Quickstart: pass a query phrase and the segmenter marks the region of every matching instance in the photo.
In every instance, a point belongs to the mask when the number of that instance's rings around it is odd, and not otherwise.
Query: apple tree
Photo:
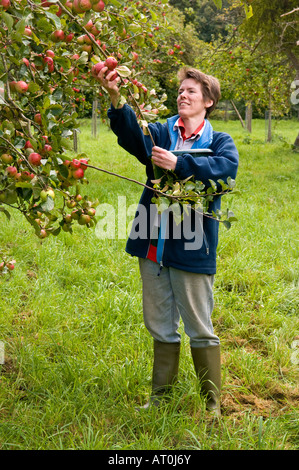
[[[90,227],[94,225],[96,201],[90,201],[87,195],[81,196],[82,185],[87,183],[88,156],[81,154],[70,160],[67,153],[73,148],[74,131],[79,127],[76,105],[86,90],[92,89],[95,94],[100,94],[100,87],[94,76],[94,70],[104,62],[120,76],[122,100],[128,100],[135,108],[139,118],[144,126],[164,108],[163,100],[159,99],[154,90],[148,90],[139,77],[142,70],[139,59],[141,51],[146,47],[158,53],[161,46],[160,31],[166,28],[167,1],[137,2],[113,0],[108,2],[84,0],[50,1],[0,0],[0,42],[1,46],[0,69],[1,90],[0,97],[0,211],[9,218],[14,209],[20,211],[26,218],[40,238],[58,234],[62,230],[71,231],[73,222]],[[168,61],[176,60],[176,49],[170,45],[171,54],[166,55]]]
[[[221,78],[222,99],[230,100],[234,104],[235,101],[253,105],[260,113],[267,109],[277,116],[282,116],[289,112],[290,107],[288,77],[291,72],[280,53],[273,53],[271,56],[268,51],[259,47],[259,41],[252,41],[247,38],[236,28],[230,28],[229,36],[224,41],[221,37],[216,41],[208,46],[199,60],[198,65],[206,72]]]

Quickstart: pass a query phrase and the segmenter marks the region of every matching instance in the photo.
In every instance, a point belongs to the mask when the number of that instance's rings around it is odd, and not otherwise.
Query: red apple
[[[83,158],[81,159],[80,160],[81,167],[84,171],[87,167],[86,164],[88,164],[88,160]]]
[[[18,93],[22,93],[22,94],[27,92],[28,88],[28,84],[24,81],[20,80],[21,81],[17,81],[15,85],[15,89]]]
[[[68,33],[70,34],[66,35],[65,40],[65,42],[69,43],[73,40],[74,36],[74,33]]]
[[[90,39],[89,35],[94,39],[95,39],[94,35],[90,33],[88,34],[90,35],[85,34],[84,36],[84,40],[85,44],[87,44],[91,45],[93,42],[91,38]]]
[[[9,270],[12,271],[13,270],[15,266],[14,267],[13,261],[9,261],[6,265]]]
[[[48,57],[54,58],[55,56],[55,55],[54,51],[50,50],[47,50],[45,54],[46,54],[47,58]]]
[[[78,0],[74,0],[72,4],[72,8],[73,12],[78,13],[76,14],[84,13],[84,9],[83,11],[80,5],[80,1]]]
[[[91,19],[84,25],[84,26],[87,31],[91,31],[92,27],[93,27],[93,23]]]
[[[34,120],[37,124],[41,124],[42,122],[41,115],[40,113],[36,113],[34,117]]]
[[[43,62],[48,65],[48,70],[50,73],[54,71],[54,62],[52,58],[47,56],[43,58]]]
[[[84,176],[84,170],[81,168],[77,168],[76,170],[72,171],[72,177],[75,179],[82,179]]]
[[[97,12],[101,12],[105,9],[105,5],[103,1],[101,0],[97,3],[95,3],[92,5],[92,9]]]
[[[72,169],[76,169],[80,168],[81,164],[81,163],[78,159],[74,159],[70,162],[70,166]]]
[[[30,154],[28,158],[29,163],[34,166],[40,166],[41,162],[41,155],[35,152],[34,152]]]
[[[106,66],[105,63],[106,62],[98,62],[98,63],[92,66],[91,73],[93,77],[97,77],[97,76],[102,69],[102,68]]]
[[[17,168],[13,166],[8,166],[6,169],[7,174],[12,177],[15,177],[17,173]]]
[[[31,31],[30,27],[25,27],[24,31],[24,35],[29,36],[29,37],[32,36],[32,29]]]
[[[39,237],[42,238],[46,238],[48,235],[47,231],[45,229],[41,229],[40,232]]]
[[[105,65],[107,66],[109,70],[114,70],[118,64],[118,63],[115,57],[111,56],[110,56],[108,57],[107,57],[105,61]]]
[[[59,42],[64,40],[65,39],[65,35],[63,30],[58,30],[54,31],[51,35],[52,40],[55,42]]]
[[[44,149],[45,152],[49,152],[52,151],[52,146],[49,144],[45,144]]]
[[[83,12],[91,10],[92,6],[92,4],[90,0],[79,0],[79,6],[80,8]]]
[[[7,10],[10,6],[11,5],[10,0],[0,0],[0,6],[2,6],[4,10]]]

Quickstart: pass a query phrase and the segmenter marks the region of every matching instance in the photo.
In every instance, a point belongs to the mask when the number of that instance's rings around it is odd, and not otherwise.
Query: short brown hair
[[[189,67],[184,67],[178,71],[178,77],[180,84],[186,79],[192,78],[201,85],[202,91],[203,96],[205,101],[213,100],[213,105],[207,108],[206,109],[206,118],[208,118],[211,113],[215,108],[221,96],[220,84],[217,78],[206,74],[197,69]]]

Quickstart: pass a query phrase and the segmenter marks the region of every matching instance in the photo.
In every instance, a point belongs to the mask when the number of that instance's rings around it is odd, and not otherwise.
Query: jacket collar
[[[196,139],[192,146],[193,149],[208,148],[211,146],[213,139],[213,129],[211,123],[205,119],[205,125],[202,134],[198,140]],[[167,125],[171,143],[169,150],[174,150],[175,148],[178,137],[178,129],[175,125],[180,116],[178,114],[167,119]]]

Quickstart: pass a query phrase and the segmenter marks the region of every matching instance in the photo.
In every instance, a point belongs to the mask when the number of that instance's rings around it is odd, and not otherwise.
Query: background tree
[[[244,19],[244,12],[242,7],[232,9],[229,9],[230,5],[229,0],[222,0],[220,9],[216,4],[220,6],[219,2],[213,2],[210,0],[170,0],[170,4],[183,12],[185,19],[184,21],[186,25],[188,24],[193,26],[197,37],[203,41],[208,43],[220,37],[226,37],[228,33],[227,28],[228,25],[238,25]]]
[[[290,97],[291,95],[291,83],[295,80],[299,80],[299,64],[298,41],[298,26],[299,22],[298,17],[299,12],[297,0],[250,0],[253,14],[242,25],[242,29],[248,38],[254,38],[259,40],[259,48],[265,51],[271,56],[276,53],[286,57],[288,61],[288,68],[293,71],[289,78]],[[294,145],[299,147],[299,133]]]
[[[288,61],[277,53],[270,55],[259,47],[259,41],[251,41],[242,35],[238,28],[230,26],[228,38],[221,38],[206,46],[201,57],[196,60],[197,66],[206,72],[216,76],[221,80],[222,98],[231,101],[236,110],[236,103],[243,103],[248,106],[253,106],[261,115],[266,108],[276,116],[283,116],[289,112],[290,107],[288,77],[290,73]]]

